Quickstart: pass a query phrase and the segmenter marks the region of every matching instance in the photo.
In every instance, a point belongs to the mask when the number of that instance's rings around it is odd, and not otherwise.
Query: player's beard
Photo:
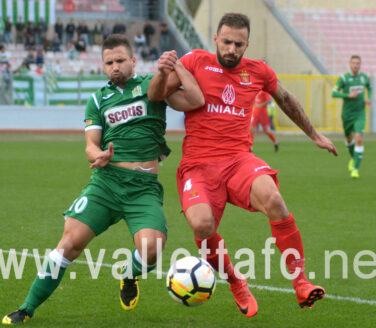
[[[121,74],[121,75],[114,77],[112,75],[110,79],[112,83],[116,85],[121,86],[125,85],[128,79],[124,74]]]
[[[114,84],[121,87],[124,87],[127,81],[131,78],[132,74],[132,72],[126,73],[126,74],[119,72],[117,73],[121,73],[117,76],[110,76],[110,81]]]
[[[233,55],[226,55],[222,56],[219,52],[218,48],[217,51],[217,58],[219,63],[225,68],[233,68],[237,66],[240,62],[242,58],[242,56],[241,56],[238,58],[237,58]],[[231,62],[226,61],[225,57],[229,57],[233,59],[233,61]]]

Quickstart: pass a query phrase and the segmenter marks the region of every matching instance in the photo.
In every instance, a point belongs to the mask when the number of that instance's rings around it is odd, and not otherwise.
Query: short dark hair
[[[352,55],[350,59],[350,61],[353,59],[359,59],[359,61],[361,61],[361,57],[358,55]]]
[[[105,49],[113,49],[120,46],[124,46],[127,50],[131,58],[132,56],[133,58],[133,52],[130,43],[124,34],[110,34],[104,41],[102,45],[102,54]]]
[[[218,35],[223,25],[226,25],[235,28],[239,29],[243,28],[247,28],[248,32],[248,36],[250,33],[250,21],[248,17],[246,15],[238,13],[226,13],[221,19],[218,25],[217,32]]]

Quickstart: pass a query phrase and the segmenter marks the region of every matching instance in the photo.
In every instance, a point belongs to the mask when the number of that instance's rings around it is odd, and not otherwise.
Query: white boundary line
[[[325,298],[340,301],[345,301],[360,304],[367,304],[372,306],[376,306],[376,300],[370,300],[362,299],[358,297],[351,297],[326,294],[325,293]],[[282,288],[278,287],[261,285],[253,284],[248,283],[248,287],[260,290],[265,290],[274,292],[295,294],[295,289]],[[89,264],[98,265],[101,267],[105,267],[112,268],[113,265],[106,263],[100,263],[93,262]],[[73,264],[75,263],[84,265],[88,265],[90,262],[79,260],[74,260]],[[229,284],[224,280],[218,280],[217,278],[217,283],[224,284]],[[34,254],[27,253],[27,257],[35,258]],[[10,253],[10,251],[6,250],[2,250],[3,253]],[[16,252],[17,255],[22,255],[22,252]],[[44,258],[46,256],[41,255],[40,258]],[[167,274],[167,272],[163,272],[163,276]],[[154,273],[156,271],[151,271]]]

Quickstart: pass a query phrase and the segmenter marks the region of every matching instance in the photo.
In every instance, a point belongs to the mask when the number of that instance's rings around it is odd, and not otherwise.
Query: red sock
[[[267,131],[267,133],[269,137],[273,142],[275,144],[277,142],[275,137],[273,133],[269,131],[268,133]]]
[[[215,251],[219,248],[219,244],[223,239],[216,231],[213,235],[206,239],[207,243],[206,247],[211,251],[207,256],[207,260],[213,267],[217,271],[219,271],[219,255]],[[228,276],[227,281],[231,284],[239,280],[234,273],[234,268],[229,257],[227,253],[224,256],[224,262],[223,260],[224,267],[224,271]],[[199,239],[195,237],[195,241],[199,249],[201,249],[201,245],[204,239]],[[223,244],[223,248],[225,248],[225,244]]]
[[[282,254],[286,249],[291,248],[296,249],[300,255],[300,259],[298,260],[291,254],[287,256],[286,260],[286,264],[288,268],[290,273],[294,273],[296,268],[299,267],[301,268],[300,274],[293,281],[294,289],[300,280],[307,280],[304,271],[304,256],[303,245],[300,233],[295,223],[294,218],[291,213],[286,219],[278,221],[274,221],[270,220],[272,236],[276,238],[276,245]]]

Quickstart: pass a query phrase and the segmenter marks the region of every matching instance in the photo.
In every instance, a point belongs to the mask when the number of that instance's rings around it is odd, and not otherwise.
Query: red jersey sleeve
[[[182,63],[187,70],[193,74],[194,69],[195,65],[195,58],[196,60],[195,50],[189,52],[180,58],[181,63]]]
[[[277,90],[277,86],[278,80],[276,74],[272,68],[271,68],[266,64],[265,63],[264,84],[263,90],[270,94],[272,94]]]

